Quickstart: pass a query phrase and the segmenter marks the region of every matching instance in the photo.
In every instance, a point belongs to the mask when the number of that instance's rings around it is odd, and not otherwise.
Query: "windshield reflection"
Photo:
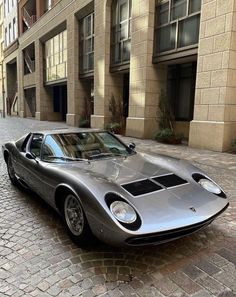
[[[101,159],[116,156],[123,156],[125,157],[135,152],[123,144],[115,137],[111,134],[107,132],[82,132],[80,133],[71,133],[55,134],[47,135],[42,149],[42,158],[43,160],[56,162],[61,161],[79,161],[97,159]]]

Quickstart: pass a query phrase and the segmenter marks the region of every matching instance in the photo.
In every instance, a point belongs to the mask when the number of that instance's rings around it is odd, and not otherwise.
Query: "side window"
[[[38,157],[40,156],[41,152],[41,147],[43,139],[43,135],[41,134],[34,134],[34,135],[31,141],[30,148],[30,152],[34,154]]]
[[[63,146],[60,145],[60,139],[55,135],[53,138],[51,135],[47,135],[43,147],[43,152],[42,159],[47,160],[51,159],[49,158],[54,156],[59,157],[63,157],[66,155],[63,151]]]

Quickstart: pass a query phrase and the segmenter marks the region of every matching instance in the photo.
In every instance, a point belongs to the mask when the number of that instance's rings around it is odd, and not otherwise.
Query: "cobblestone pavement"
[[[137,150],[155,153],[162,153],[181,157],[189,160],[203,169],[217,180],[226,190],[230,198],[231,203],[229,209],[211,225],[204,230],[180,240],[158,246],[132,249],[115,249],[102,244],[98,244],[87,249],[82,249],[72,243],[68,237],[58,215],[35,195],[22,192],[10,184],[2,156],[0,158],[0,196],[1,200],[0,217],[0,296],[60,296],[64,297],[75,296],[91,297],[95,296],[112,297],[126,296],[157,297],[169,296],[176,297],[207,297],[211,296],[226,297],[236,297],[236,157],[232,155],[215,153],[192,149],[185,146],[170,146],[162,145],[150,140],[143,141],[135,139]],[[1,138],[0,145],[10,139],[14,139],[31,130],[60,127],[65,127],[65,124],[57,123],[39,122],[28,119],[0,119]],[[124,142],[130,142],[133,138],[123,138]]]

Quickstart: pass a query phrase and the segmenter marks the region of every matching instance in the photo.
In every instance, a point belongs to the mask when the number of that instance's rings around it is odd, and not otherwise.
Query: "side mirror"
[[[36,155],[34,153],[28,152],[26,154],[26,158],[33,160],[37,159],[36,158]]]
[[[135,143],[131,142],[128,146],[131,150],[135,150],[136,146]]]

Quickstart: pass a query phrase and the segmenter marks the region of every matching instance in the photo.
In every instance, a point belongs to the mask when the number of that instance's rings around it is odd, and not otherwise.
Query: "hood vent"
[[[147,179],[143,179],[145,180],[136,181],[128,184],[121,185],[125,190],[134,196],[144,195],[145,194],[161,190],[163,189],[162,187]]]
[[[189,183],[185,180],[174,174],[167,174],[169,175],[165,175],[151,178],[155,181],[167,188],[169,188],[186,184],[188,184]]]

